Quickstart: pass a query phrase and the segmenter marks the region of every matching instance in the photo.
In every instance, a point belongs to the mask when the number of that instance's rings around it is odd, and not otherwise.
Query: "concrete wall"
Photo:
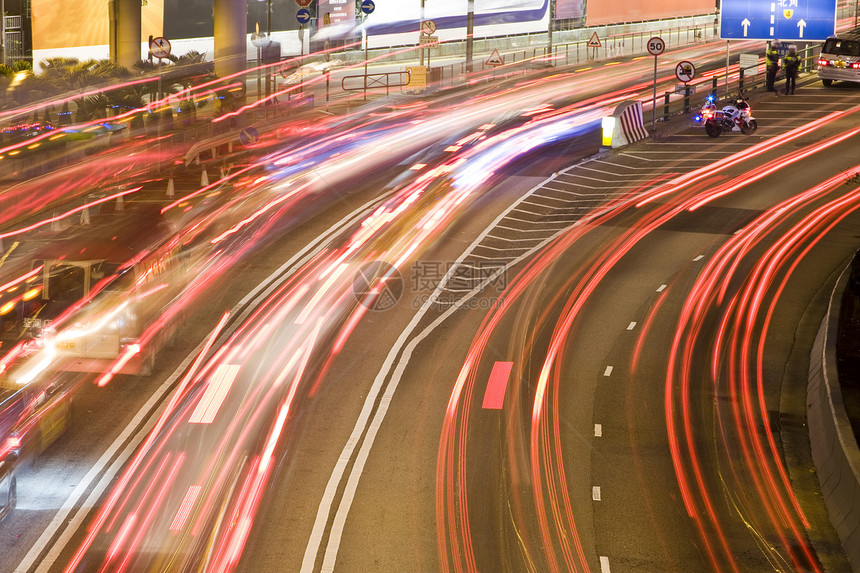
[[[848,282],[847,270],[839,280],[832,294],[828,312],[822,321],[811,355],[807,401],[808,423],[813,459],[830,518],[839,536],[845,551],[855,571],[860,571],[860,450],[845,410],[837,375],[836,350],[837,333],[842,297]]]

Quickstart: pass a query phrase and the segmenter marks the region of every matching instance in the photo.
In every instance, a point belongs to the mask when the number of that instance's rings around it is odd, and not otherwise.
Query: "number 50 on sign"
[[[648,40],[647,45],[647,49],[650,55],[657,56],[662,54],[665,48],[665,44],[661,37],[653,37]]]

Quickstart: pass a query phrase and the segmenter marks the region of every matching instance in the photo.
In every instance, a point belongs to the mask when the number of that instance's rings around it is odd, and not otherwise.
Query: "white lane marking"
[[[601,556],[599,557],[600,563],[601,573],[611,573],[610,569],[609,560],[607,556]]]
[[[613,367],[611,366],[607,366],[604,372],[604,377],[610,377],[613,370]]]
[[[594,436],[597,437],[602,437],[602,424],[594,424]]]
[[[322,571],[327,572],[333,571],[347,516],[351,507],[361,476],[378,430],[381,426],[403,374],[416,347],[465,303],[480,294],[484,288],[510,269],[533,255],[573,227],[581,225],[615,208],[609,207],[598,209],[589,217],[577,220],[560,229],[542,242],[503,266],[486,278],[469,293],[460,299],[420,332],[410,339],[417,326],[443,291],[442,287],[456,272],[458,267],[474,250],[491,230],[519,205],[519,201],[527,198],[553,179],[549,177],[526,193],[498,216],[471,244],[453,264],[442,281],[402,332],[390,350],[371,387],[353,431],[348,439],[332,472],[321,501],[302,564],[301,573],[309,573],[313,570],[332,504],[354,450],[361,441],[361,446],[354,463],[331,527],[323,561]],[[389,371],[391,376],[382,398],[374,414],[373,410]],[[578,166],[574,164],[563,170],[561,174]],[[368,428],[367,421],[373,412],[373,420]]]
[[[114,481],[114,474],[118,472],[152,428],[158,416],[153,415],[144,423],[144,419],[161,399],[163,395],[173,389],[173,384],[207,342],[203,340],[164,383],[158,389],[74,489],[45,530],[15,570],[15,573],[24,573],[30,570],[38,557],[48,545],[62,525],[66,525],[60,537],[39,565],[36,573],[47,573],[73,535],[80,527],[91,510],[96,507],[97,500]],[[142,423],[144,425],[128,444],[101,478],[83,505],[68,522],[68,517],[92,483],[104,469],[131,435],[134,429]]]
[[[203,348],[206,343],[205,337],[155,393],[74,489],[53,519],[16,569],[14,573],[27,573],[50,543],[51,549],[40,562],[36,573],[46,573],[54,564],[76,531],[80,528],[90,511],[95,507],[99,497],[114,480],[114,476],[133,453],[154,425],[160,412],[149,412],[159,401],[164,392],[171,390],[174,382]],[[239,316],[235,313],[255,297],[266,297],[277,288],[282,281],[271,281],[287,271],[291,274],[319,253],[330,238],[387,199],[395,190],[391,191],[359,207],[331,226],[272,273],[237,303],[231,312],[231,316],[237,316],[234,326],[222,333],[222,338],[230,335],[254,309],[254,305],[248,306]],[[112,464],[86,501],[71,519],[67,519],[85,492],[107,465],[122,445],[147,415],[153,416],[132,439],[117,460]],[[61,527],[65,527],[59,537],[53,542]]]
[[[657,292],[661,292],[666,289],[668,285],[664,284],[657,288]]]
[[[189,423],[196,424],[209,424],[213,422],[215,417],[226,398],[241,367],[239,364],[226,364],[222,363],[217,366],[215,373],[209,379],[203,395],[189,418]]]
[[[601,490],[600,486],[593,486],[592,489],[592,497],[593,501],[601,501]]]
[[[704,258],[704,255],[699,255],[692,260],[695,262],[696,262]]]
[[[628,332],[629,331],[633,330],[636,326],[637,323],[634,321],[632,322],[630,322],[627,328]]]

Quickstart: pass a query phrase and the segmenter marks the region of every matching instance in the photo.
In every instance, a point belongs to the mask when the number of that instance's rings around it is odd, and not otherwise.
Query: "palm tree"
[[[105,85],[120,74],[120,67],[106,59],[99,60],[91,59],[80,61],[76,58],[50,58],[42,62],[42,72],[39,77],[48,82],[54,87],[56,93],[62,93],[71,90],[84,91],[100,85]],[[76,109],[75,122],[82,122],[92,119],[106,117],[106,109],[112,104],[104,93],[75,98]]]

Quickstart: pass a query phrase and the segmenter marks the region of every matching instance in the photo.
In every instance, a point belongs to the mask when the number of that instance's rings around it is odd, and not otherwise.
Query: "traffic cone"
[[[173,177],[170,177],[168,181],[167,189],[166,193],[168,198],[173,198],[175,195],[175,186]]]
[[[201,187],[205,187],[209,185],[209,179],[207,171],[205,167],[204,166],[202,173],[201,180],[201,184],[200,182]]]

